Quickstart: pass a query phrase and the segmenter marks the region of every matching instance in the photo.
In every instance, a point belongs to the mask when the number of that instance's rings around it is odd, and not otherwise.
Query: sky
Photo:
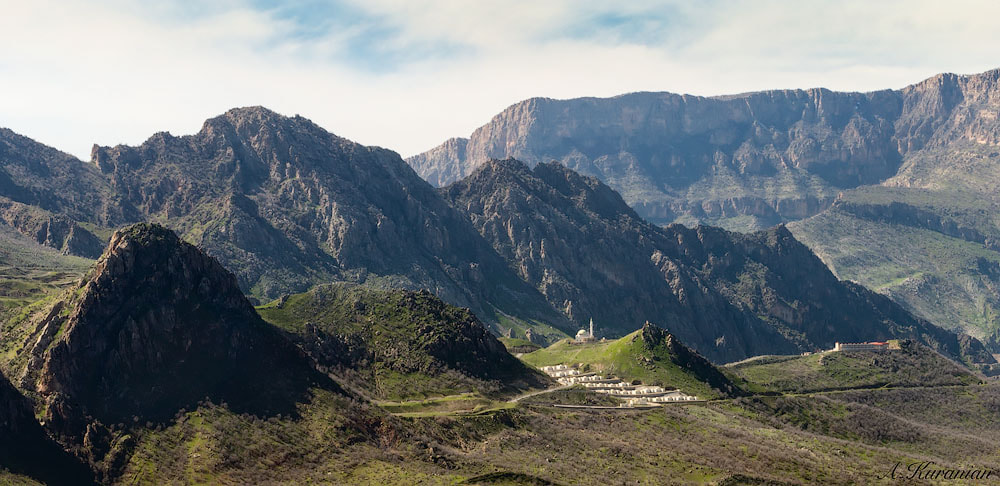
[[[826,87],[837,90],[864,91],[904,87],[941,72],[971,74],[1000,67],[1000,2],[957,0],[760,0],[750,1],[432,0],[159,0],[154,2],[135,0],[0,0],[0,125],[89,161],[92,145],[138,144],[160,130],[177,135],[196,133],[205,120],[238,106],[263,105],[285,115],[303,115],[339,136],[413,156],[454,136],[466,136],[511,104],[532,97],[612,96],[635,91],[666,91],[707,96],[770,89]]]

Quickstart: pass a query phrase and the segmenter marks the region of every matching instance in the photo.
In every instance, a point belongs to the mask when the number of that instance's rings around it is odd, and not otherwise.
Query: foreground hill
[[[950,333],[917,318],[886,298],[854,284],[838,280],[814,254],[782,227],[749,235],[702,226],[692,229],[679,225],[660,227],[642,220],[613,190],[594,178],[581,175],[557,163],[542,163],[531,169],[516,160],[489,161],[465,179],[440,190],[456,208],[466,213],[471,222],[520,275],[545,295],[551,305],[562,310],[581,327],[593,316],[599,330],[612,336],[621,335],[648,319],[658,322],[702,354],[715,362],[733,361],[779,349],[777,354],[828,349],[837,341],[851,342],[898,337],[918,339],[951,356],[973,362],[994,362],[979,342]]]
[[[401,400],[473,392],[486,396],[496,396],[531,388],[544,388],[552,383],[547,377],[525,366],[507,352],[505,348],[469,310],[448,305],[427,291],[383,291],[343,284],[317,286],[306,293],[284,297],[258,309],[264,319],[292,333],[295,339],[319,364],[330,369],[345,381],[379,399]]]
[[[539,293],[516,277],[474,229],[392,151],[360,145],[338,137],[302,117],[285,117],[260,107],[235,109],[205,122],[198,134],[181,137],[159,132],[140,146],[94,147],[90,165],[8,131],[0,132],[4,150],[0,152],[0,220],[40,242],[74,254],[94,257],[95,234],[110,234],[104,229],[141,221],[155,221],[177,231],[185,240],[198,245],[236,275],[241,288],[255,298],[269,300],[290,292],[302,292],[317,283],[344,280],[384,287],[427,288],[451,303],[471,308],[488,323],[516,327],[552,325],[569,329],[561,314],[550,310]]]
[[[257,417],[298,416],[313,406],[341,407],[337,414],[346,435],[369,436],[367,423],[379,415],[359,408],[339,385],[315,370],[309,358],[278,330],[261,320],[237,286],[234,276],[212,259],[162,226],[138,224],[117,232],[94,268],[75,290],[65,292],[18,325],[28,335],[5,368],[16,372],[21,386],[33,398],[49,433],[93,468],[105,482],[129,469],[134,452],[146,446],[143,440],[155,438],[150,428],[175,425],[179,414],[215,403],[215,413],[229,416],[244,414]]]

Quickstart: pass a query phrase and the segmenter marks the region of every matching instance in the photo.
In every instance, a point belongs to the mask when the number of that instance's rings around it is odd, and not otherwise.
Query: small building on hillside
[[[871,351],[886,350],[890,349],[889,343],[885,342],[848,343],[844,343],[836,342],[833,351]]]

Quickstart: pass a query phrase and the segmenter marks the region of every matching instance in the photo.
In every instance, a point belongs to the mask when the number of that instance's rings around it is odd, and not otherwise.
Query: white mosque
[[[581,328],[577,333],[575,339],[575,343],[587,343],[597,341],[594,332],[594,325],[592,317],[589,323],[589,332]]]

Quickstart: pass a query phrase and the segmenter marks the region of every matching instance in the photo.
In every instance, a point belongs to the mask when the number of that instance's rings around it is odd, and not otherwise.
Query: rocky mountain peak
[[[61,308],[66,310],[45,324],[43,335],[54,336],[51,346],[40,340],[45,350],[34,354],[43,356],[43,364],[37,378],[37,391],[51,403],[49,420],[59,423],[73,418],[60,415],[62,410],[77,409],[105,423],[116,423],[138,417],[155,420],[172,417],[175,412],[207,397],[228,402],[237,410],[259,413],[292,412],[296,401],[316,377],[303,354],[279,332],[262,321],[238,288],[235,277],[210,257],[159,225],[140,223],[116,232],[92,273]]]

